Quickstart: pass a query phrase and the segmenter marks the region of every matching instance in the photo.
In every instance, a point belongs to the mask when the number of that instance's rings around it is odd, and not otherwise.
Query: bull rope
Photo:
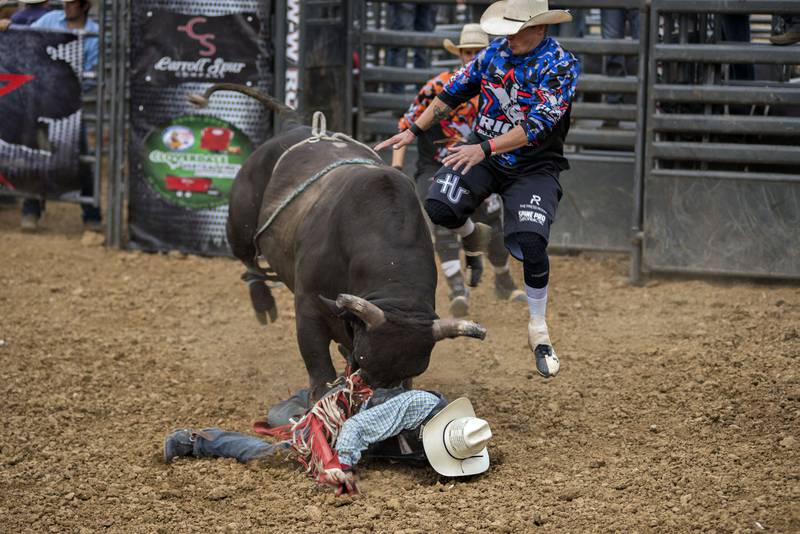
[[[257,240],[269,227],[283,210],[310,186],[336,168],[346,165],[369,165],[374,166],[384,164],[379,155],[370,147],[344,134],[336,132],[331,135],[327,135],[326,128],[326,119],[322,111],[316,111],[313,116],[312,123],[312,136],[290,147],[280,156],[273,169],[273,174],[278,170],[279,166],[290,152],[304,145],[321,141],[343,141],[358,145],[366,149],[375,156],[375,159],[363,158],[350,158],[333,162],[317,172],[297,186],[278,206],[269,218],[256,232],[253,238],[253,243],[256,250],[256,259],[261,255]]]

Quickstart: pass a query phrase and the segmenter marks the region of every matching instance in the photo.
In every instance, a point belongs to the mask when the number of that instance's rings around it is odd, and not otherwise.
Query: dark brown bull
[[[298,345],[310,377],[313,396],[317,399],[336,375],[329,351],[330,340],[336,341],[354,369],[359,369],[372,386],[392,386],[426,371],[434,344],[441,339],[463,335],[483,339],[486,331],[476,323],[460,320],[439,320],[435,312],[436,271],[431,237],[411,182],[404,174],[381,163],[371,149],[346,138],[304,144],[286,151],[311,136],[310,128],[298,125],[294,111],[268,96],[244,87],[222,83],[209,89],[203,97],[193,96],[192,101],[201,105],[217,90],[234,90],[253,96],[288,120],[286,130],[263,144],[249,157],[236,177],[231,193],[227,235],[233,254],[245,264],[252,302],[261,323],[277,317],[276,305],[256,260],[259,251],[283,283],[294,293]],[[364,159],[377,162],[373,164],[343,164],[323,174],[317,181],[304,188],[303,183],[339,161]],[[279,210],[279,206],[302,189],[301,193]],[[264,232],[258,232],[272,216],[274,220]]]

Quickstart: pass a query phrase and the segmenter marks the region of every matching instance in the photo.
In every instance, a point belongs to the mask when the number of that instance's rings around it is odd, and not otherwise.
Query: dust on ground
[[[538,532],[635,531],[800,532],[800,290],[797,285],[759,282],[660,279],[640,288],[627,286],[625,258],[609,256],[558,256],[553,258],[549,326],[563,365],[559,376],[547,382],[536,375],[525,339],[526,307],[496,302],[488,282],[472,294],[473,317],[490,330],[484,343],[464,338],[438,343],[429,369],[415,385],[440,391],[452,399],[467,395],[493,428],[490,472],[468,480],[440,478],[434,471],[380,463],[366,464],[360,472],[363,497],[338,499],[309,480],[294,462],[281,459],[244,465],[228,460],[180,460],[169,466],[160,461],[162,438],[175,427],[214,426],[243,431],[276,400],[306,383],[305,371],[296,346],[291,293],[277,291],[281,317],[276,324],[260,328],[252,314],[239,264],[231,260],[107,250],[84,238],[77,208],[52,204],[40,234],[21,234],[16,210],[0,208],[0,390],[4,408],[0,438],[0,507],[5,531],[167,532],[172,531]],[[440,307],[447,290],[439,288]]]

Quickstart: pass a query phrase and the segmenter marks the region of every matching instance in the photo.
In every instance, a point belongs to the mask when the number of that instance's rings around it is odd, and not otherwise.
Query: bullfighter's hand
[[[404,130],[391,138],[378,144],[374,148],[375,151],[379,151],[391,145],[394,150],[397,150],[412,143],[417,137],[409,130]]]
[[[483,150],[478,144],[467,144],[453,147],[449,149],[449,153],[443,160],[444,165],[448,166],[464,175],[474,166],[481,162],[485,157]]]
[[[0,31],[5,31],[11,24],[12,23],[10,19],[0,19]]]

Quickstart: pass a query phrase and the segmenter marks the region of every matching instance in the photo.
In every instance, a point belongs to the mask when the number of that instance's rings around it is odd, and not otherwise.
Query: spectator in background
[[[63,0],[64,9],[49,12],[34,22],[31,27],[74,31],[99,32],[99,25],[88,16],[91,5],[90,0]],[[21,229],[29,231],[37,231],[44,205],[41,200],[33,198],[27,198],[23,204],[22,210]],[[92,71],[97,64],[99,51],[97,37],[85,37],[84,44],[83,72]],[[102,221],[99,207],[82,204],[82,219],[86,230],[95,231],[102,231]],[[81,184],[81,195],[89,197],[94,196],[94,177],[91,164],[81,163],[79,169]],[[88,142],[85,126],[81,124],[80,153],[84,154],[88,153]],[[93,85],[92,81],[84,80],[83,84],[84,92],[90,89]]]
[[[626,34],[626,23],[629,28],[629,34],[636,41],[639,37],[639,12],[635,9],[601,9],[601,34],[603,39],[624,39]],[[610,55],[605,58],[605,71],[607,76],[622,77],[628,75],[627,70],[625,56],[621,55]],[[623,94],[606,94],[607,103],[612,104],[623,104]],[[604,126],[616,126],[618,121],[606,120]]]
[[[44,15],[50,12],[50,4],[49,0],[19,0],[27,6],[13,14],[10,19],[12,24],[27,26],[31,25]]]
[[[389,30],[406,31],[413,31],[431,33],[435,28],[437,12],[437,6],[430,4],[405,3],[389,3],[388,14],[388,26]],[[406,67],[408,52],[408,48],[389,47],[387,51],[386,65],[396,67]],[[424,69],[430,66],[430,52],[423,48],[414,48],[413,69]],[[403,93],[403,84],[389,84],[389,92],[396,93]]]
[[[784,46],[800,42],[800,14],[796,15],[782,15],[773,17],[773,26],[776,26],[779,21],[783,26],[783,33],[775,34],[770,37],[770,42],[774,45]]]
[[[720,14],[721,32],[722,41],[743,42],[750,43],[751,39],[750,17],[749,14]],[[754,80],[755,76],[753,64],[730,64],[730,80]]]

